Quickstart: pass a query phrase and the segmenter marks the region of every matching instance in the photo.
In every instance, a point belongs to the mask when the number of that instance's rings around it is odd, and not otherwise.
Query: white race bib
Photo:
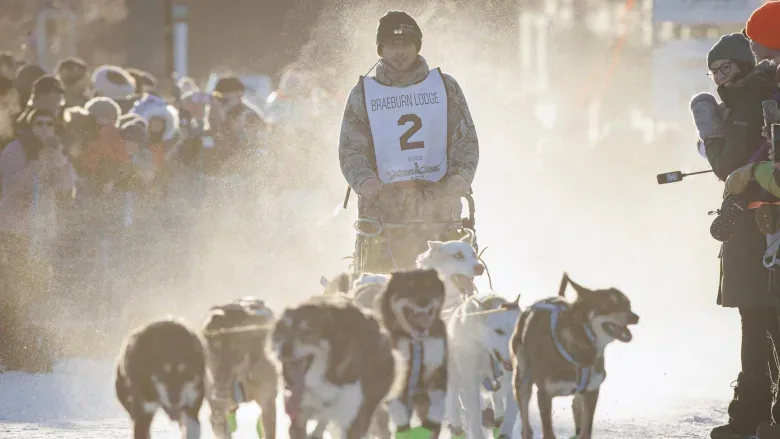
[[[443,78],[439,69],[432,69],[423,82],[402,88],[385,86],[368,77],[363,78],[363,92],[374,145],[378,178],[385,183],[390,183],[411,180],[439,181],[447,172],[448,132],[447,117],[448,113],[447,96]]]

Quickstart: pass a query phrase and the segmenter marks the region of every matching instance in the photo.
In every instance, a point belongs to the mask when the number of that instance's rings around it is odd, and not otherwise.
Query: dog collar
[[[491,368],[491,372],[493,375],[492,380],[491,377],[484,377],[482,384],[485,389],[490,392],[495,392],[501,389],[501,384],[499,379],[504,373],[502,369],[502,366],[497,358],[495,358],[493,353],[485,351],[489,358]]]

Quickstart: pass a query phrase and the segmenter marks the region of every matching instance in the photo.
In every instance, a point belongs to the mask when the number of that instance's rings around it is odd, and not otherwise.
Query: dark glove
[[[747,210],[747,203],[740,195],[729,195],[724,198],[718,215],[711,225],[710,232],[713,238],[721,242],[725,242],[729,240],[734,226],[739,216]]]

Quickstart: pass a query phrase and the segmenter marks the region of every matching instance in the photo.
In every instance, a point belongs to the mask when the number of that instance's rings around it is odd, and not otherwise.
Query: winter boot
[[[771,414],[772,395],[770,390],[771,382],[767,375],[756,377],[747,377],[744,373],[740,373],[734,388],[734,396],[728,407],[729,420],[728,424],[716,427],[710,433],[710,439],[754,439],[759,425],[770,420]]]

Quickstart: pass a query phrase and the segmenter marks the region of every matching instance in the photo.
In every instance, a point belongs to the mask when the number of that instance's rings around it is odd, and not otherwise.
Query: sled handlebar
[[[427,228],[462,228],[462,221],[437,222],[420,220],[414,220],[399,222],[385,222],[369,218],[360,218],[354,222],[354,228],[359,235],[366,237],[374,237],[380,235],[386,229],[402,229],[410,227]]]

